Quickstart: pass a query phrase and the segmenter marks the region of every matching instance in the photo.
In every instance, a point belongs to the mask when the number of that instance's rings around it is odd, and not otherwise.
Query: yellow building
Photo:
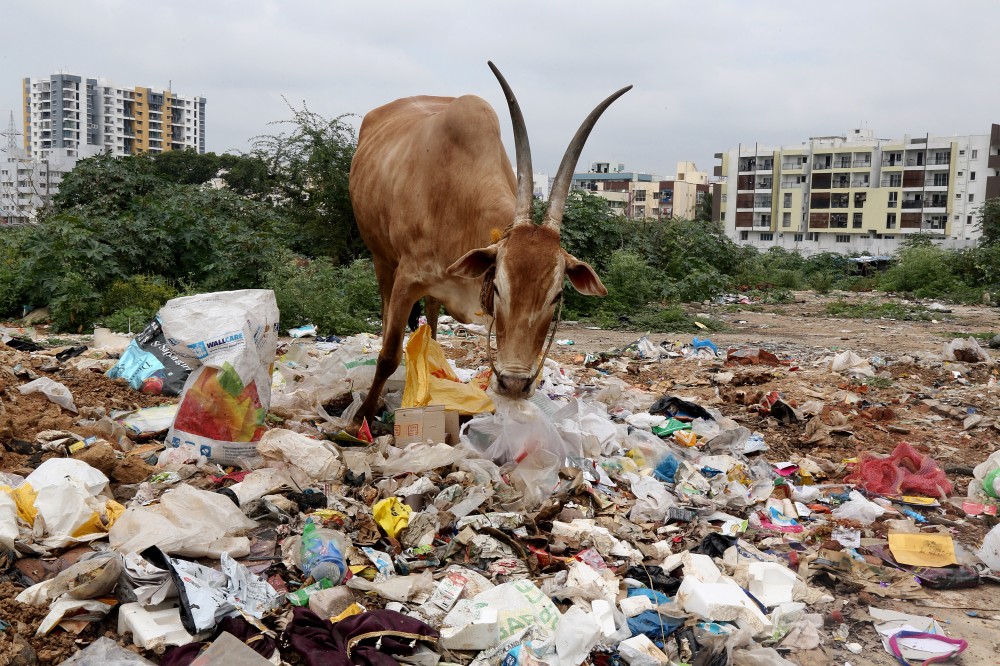
[[[807,253],[824,252],[890,254],[906,234],[927,233],[949,248],[972,245],[979,236],[975,214],[983,201],[1000,195],[1000,126],[994,124],[990,134],[949,137],[922,136],[897,139],[876,139],[871,131],[856,129],[844,136],[815,137],[800,145],[775,148],[743,145],[715,157],[721,161],[714,173],[724,179],[716,185],[714,217],[734,240],[764,249],[776,246]]]

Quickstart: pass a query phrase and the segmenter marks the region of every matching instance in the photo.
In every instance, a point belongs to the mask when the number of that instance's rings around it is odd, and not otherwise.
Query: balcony
[[[899,178],[883,178],[880,182],[880,187],[902,187],[902,180]]]
[[[918,200],[904,200],[901,204],[901,208],[906,209],[919,209],[923,208],[924,201]]]
[[[856,188],[868,188],[870,185],[870,181],[866,179],[859,179],[851,181],[851,187]]]
[[[873,165],[870,160],[855,160],[852,164],[852,168],[869,168]]]
[[[800,161],[794,161],[792,162],[786,162],[781,164],[781,170],[801,170],[805,168],[806,164]]]
[[[814,170],[829,170],[833,168],[832,164],[821,163],[813,163],[812,168]]]

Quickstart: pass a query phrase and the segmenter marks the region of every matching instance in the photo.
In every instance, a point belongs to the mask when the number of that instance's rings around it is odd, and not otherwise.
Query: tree
[[[706,192],[697,208],[695,219],[700,222],[712,222],[713,204],[713,196],[712,192]]]
[[[981,231],[982,235],[980,243],[986,246],[994,246],[1000,244],[1000,198],[994,198],[986,201],[980,208],[977,217],[977,228]]]
[[[349,172],[357,142],[353,128],[346,123],[347,114],[328,119],[304,106],[300,110],[289,104],[293,119],[274,123],[291,126],[289,132],[258,136],[253,141],[252,155],[263,161],[274,178],[280,206],[286,210],[293,225],[289,241],[294,250],[310,257],[329,256],[339,263],[346,263],[358,257],[367,256],[368,252],[357,228],[349,195]]]

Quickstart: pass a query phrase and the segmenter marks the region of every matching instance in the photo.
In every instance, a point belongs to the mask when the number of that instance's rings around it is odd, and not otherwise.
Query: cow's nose
[[[510,397],[517,398],[526,397],[530,395],[533,382],[533,378],[516,375],[499,374],[497,378],[497,387],[500,394]]]

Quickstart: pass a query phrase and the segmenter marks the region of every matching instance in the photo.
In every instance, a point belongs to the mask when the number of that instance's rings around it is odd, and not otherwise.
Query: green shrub
[[[820,294],[827,294],[833,288],[836,278],[833,273],[826,271],[818,271],[809,275],[806,282],[812,290]]]
[[[274,290],[281,315],[282,330],[315,323],[321,334],[349,335],[360,332],[375,332],[380,328],[381,304],[377,280],[371,260],[357,260],[346,266],[335,266],[330,259],[320,258],[302,266],[290,261],[274,274],[268,285]]]

